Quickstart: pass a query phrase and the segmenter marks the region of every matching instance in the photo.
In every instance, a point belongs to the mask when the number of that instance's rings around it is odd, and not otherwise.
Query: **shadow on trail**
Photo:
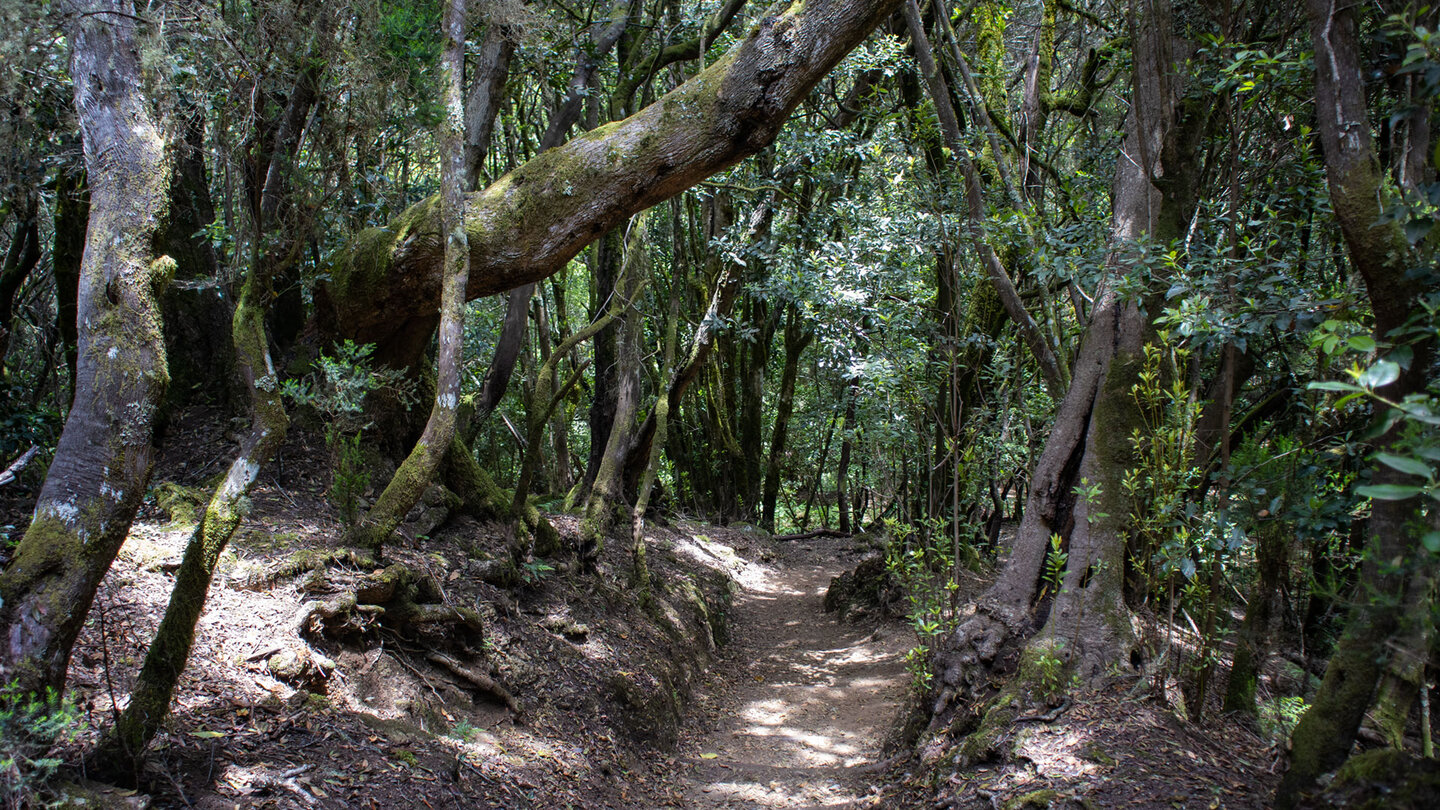
[[[900,628],[842,624],[821,609],[830,578],[846,567],[843,540],[786,548],[774,568],[744,578],[731,621],[738,634],[726,661],[711,679],[710,696],[717,704],[710,724],[686,742],[686,772],[676,776],[689,808],[831,808],[852,806],[869,793],[867,766],[874,765],[906,693],[906,675],[903,657],[908,638]]]

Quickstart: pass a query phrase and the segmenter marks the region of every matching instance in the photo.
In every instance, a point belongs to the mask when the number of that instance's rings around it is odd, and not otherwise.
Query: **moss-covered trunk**
[[[1256,713],[1255,693],[1258,674],[1262,668],[1269,651],[1269,627],[1286,570],[1288,543],[1285,523],[1272,519],[1256,533],[1258,578],[1250,593],[1244,618],[1238,631],[1223,708],[1227,712],[1241,712],[1252,715]]]
[[[1111,665],[1129,666],[1133,643],[1129,614],[1123,600],[1126,525],[1129,518],[1121,480],[1134,461],[1129,436],[1143,419],[1131,394],[1152,329],[1142,307],[1117,295],[1113,286],[1129,272],[1136,240],[1151,239],[1164,244],[1182,235],[1194,205],[1188,195],[1176,193],[1195,172],[1194,152],[1176,145],[1180,132],[1196,133],[1204,130],[1204,118],[1181,122],[1180,83],[1175,80],[1176,64],[1187,56],[1177,48],[1166,3],[1151,5],[1137,28],[1145,33],[1135,41],[1135,86],[1123,150],[1131,159],[1118,161],[1113,195],[1112,246],[1107,272],[1054,425],[1033,472],[1024,512],[1007,564],[971,618],[957,627],[936,659],[937,692],[933,710],[942,724],[950,719],[947,711],[956,700],[972,701],[990,694],[991,668],[1015,661],[1035,622],[1031,612],[1053,535],[1058,535],[1065,553],[1063,577],[1044,625],[1023,655],[1061,655],[1076,674],[1087,680],[1104,674]]]
[[[360,544],[377,550],[392,534],[435,477],[454,438],[460,398],[466,289],[469,275],[469,252],[463,188],[465,177],[463,82],[466,0],[446,0],[444,21],[445,43],[441,64],[444,112],[439,129],[442,192],[440,210],[444,240],[444,277],[440,310],[439,345],[435,399],[422,435],[355,531]]]
[[[55,452],[30,525],[0,579],[0,681],[15,682],[23,694],[62,688],[70,651],[101,580],[127,534],[151,473],[155,414],[168,380],[156,295],[172,277],[174,262],[154,255],[154,240],[166,208],[169,162],[162,132],[144,97],[137,20],[130,2],[67,3],[70,67],[91,192],[90,216],[78,290],[78,350],[75,401]]]
[[[647,219],[644,215],[633,218],[625,243],[622,277],[617,291],[622,298],[625,312],[617,362],[618,387],[613,421],[586,505],[582,528],[582,564],[592,566],[606,538],[625,515],[624,464],[633,435],[640,391],[640,362],[643,334],[640,311],[636,305],[638,296],[648,279],[649,259],[646,237]]]
[[[1358,18],[1363,10],[1324,0],[1308,0],[1308,10],[1315,47],[1317,116],[1331,202],[1353,264],[1364,280],[1374,315],[1376,339],[1386,341],[1420,311],[1419,303],[1429,280],[1409,272],[1409,268],[1428,264],[1412,252],[1398,221],[1382,222],[1381,169],[1373,146],[1366,88],[1363,81]],[[1373,503],[1359,589],[1360,601],[1354,605],[1316,697],[1293,733],[1290,767],[1277,790],[1276,807],[1293,807],[1321,775],[1340,766],[1349,754],[1360,723],[1371,702],[1391,654],[1391,639],[1402,626],[1409,569],[1426,556],[1417,543],[1422,498],[1405,500],[1377,500]],[[1412,358],[1397,379],[1380,392],[1393,401],[1425,388],[1434,350],[1433,339],[1411,344]],[[1372,484],[1412,485],[1413,478],[1381,464],[1373,475]],[[1383,451],[1399,438],[1400,431],[1393,428],[1374,443]]]
[[[790,114],[822,77],[894,10],[900,0],[806,0],[759,22],[732,50],[689,81],[623,121],[602,126],[538,156],[470,197],[465,218],[472,268],[466,295],[473,297],[506,291],[551,275],[597,237],[621,224],[629,216],[668,198],[770,144]],[[435,308],[441,284],[438,206],[433,199],[418,204],[384,228],[366,230],[341,251],[330,270],[331,281],[317,290],[317,315],[323,328],[358,341],[386,343],[405,339]]]
[[[128,706],[89,757],[91,770],[110,778],[132,782],[139,777],[145,751],[167,715],[175,687],[188,662],[199,617],[203,611],[218,561],[249,509],[247,499],[263,467],[283,443],[290,426],[270,352],[271,338],[268,326],[277,278],[292,263],[290,246],[272,238],[257,243],[230,321],[230,346],[225,356],[233,356],[235,370],[247,395],[251,424],[233,461],[212,494],[205,511],[189,538],[164,616],[149,647]],[[289,185],[284,173],[272,167],[257,208],[262,234],[278,227]],[[193,248],[183,231],[171,237],[180,247]],[[291,153],[299,147],[297,131],[292,144],[282,137]],[[186,169],[203,177],[203,164]],[[204,189],[189,188],[187,195],[205,194]],[[191,260],[204,264],[203,254]],[[317,47],[323,47],[324,27]],[[192,177],[186,183],[201,182]]]
[[[233,309],[219,274],[219,260],[208,235],[201,232],[215,220],[205,163],[205,123],[202,109],[185,109],[184,134],[176,145],[174,170],[170,182],[169,216],[163,236],[165,252],[177,261],[176,279],[161,300],[171,385],[167,397],[167,407],[177,407],[199,396],[223,407],[241,407],[243,391],[236,378],[231,333]]]

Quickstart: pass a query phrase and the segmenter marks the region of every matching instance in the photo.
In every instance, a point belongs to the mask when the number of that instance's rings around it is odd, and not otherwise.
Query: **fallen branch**
[[[851,533],[825,528],[805,532],[796,534],[773,536],[774,541],[794,541],[810,539],[821,537],[844,538],[850,538],[854,536]]]
[[[37,444],[32,446],[0,474],[0,486],[13,482],[17,478],[19,473],[38,452],[39,448]]]
[[[277,777],[262,774],[257,777],[255,784],[256,788],[273,790],[277,788],[285,788],[299,795],[307,805],[315,806],[319,803],[318,799],[298,783],[295,777],[311,769],[313,765],[305,765],[285,771]]]

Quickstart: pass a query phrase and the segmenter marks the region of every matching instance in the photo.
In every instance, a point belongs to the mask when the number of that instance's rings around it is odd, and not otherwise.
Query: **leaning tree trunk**
[[[1120,300],[1113,284],[1125,274],[1135,240],[1148,237],[1163,243],[1182,234],[1190,206],[1187,196],[1168,192],[1183,187],[1192,167],[1187,151],[1175,147],[1180,86],[1172,69],[1178,60],[1165,4],[1156,4],[1136,28],[1141,33],[1135,44],[1135,88],[1113,194],[1113,241],[1105,286],[1099,294],[1067,392],[1032,476],[1023,518],[1009,558],[996,583],[978,603],[976,613],[948,638],[937,658],[933,729],[950,722],[956,700],[971,704],[989,697],[994,670],[1011,670],[1023,656],[1057,655],[1081,679],[1094,679],[1112,665],[1130,666],[1133,641],[1123,595],[1126,513],[1120,477],[1133,462],[1128,438],[1142,418],[1130,394],[1151,328],[1139,304]],[[1052,535],[1060,535],[1067,556],[1062,579],[1040,632],[1031,638],[1038,587]],[[1003,726],[1022,708],[1008,699],[995,702],[981,728]],[[961,756],[986,756],[990,751],[974,750]],[[986,734],[976,734],[977,745],[987,746]],[[1190,122],[1192,131],[1204,125]]]
[[[466,288],[469,272],[469,249],[464,217],[466,204],[463,188],[465,173],[463,94],[464,41],[467,0],[448,0],[444,9],[445,48],[442,55],[443,107],[439,136],[442,189],[440,211],[444,241],[444,278],[440,311],[439,350],[435,400],[422,435],[355,531],[360,544],[377,549],[387,540],[433,480],[454,437],[460,396]]]
[[[90,217],[78,291],[78,351],[75,400],[45,480],[31,523],[0,579],[0,625],[0,682],[14,682],[22,695],[62,689],[71,649],[100,582],[128,532],[152,470],[154,417],[169,379],[156,297],[174,272],[173,260],[155,256],[153,244],[165,212],[170,173],[162,130],[142,94],[141,63],[133,5],[121,0],[98,0],[92,3],[66,3],[75,102],[83,137],[91,199]]]
[[[595,129],[536,157],[469,198],[465,217],[472,265],[467,294],[471,298],[506,291],[552,275],[595,239],[632,215],[676,194],[767,146],[811,88],[898,6],[899,0],[809,0],[761,21],[733,49],[696,76],[627,119]],[[440,285],[438,205],[433,197],[400,214],[388,227],[365,230],[335,259],[330,282],[316,290],[317,318],[324,329],[366,344],[401,339],[434,313]]]
[[[1383,342],[1421,311],[1419,304],[1426,290],[1425,281],[1406,272],[1411,266],[1425,266],[1411,250],[1398,221],[1382,222],[1382,174],[1372,141],[1355,7],[1330,0],[1309,0],[1308,8],[1315,48],[1317,116],[1331,201],[1353,264],[1364,280],[1375,319],[1375,336]],[[1276,807],[1292,808],[1318,777],[1344,763],[1391,654],[1391,640],[1402,625],[1409,569],[1391,560],[1420,561],[1427,556],[1416,544],[1419,533],[1412,529],[1422,507],[1413,500],[1374,500],[1368,527],[1368,544],[1358,592],[1363,596],[1353,609],[1314,700],[1293,733],[1290,767],[1277,790]],[[1411,345],[1412,361],[1381,393],[1394,402],[1425,388],[1434,350],[1433,339]],[[1419,480],[1381,464],[1371,483],[1410,486]],[[1401,436],[1397,426],[1375,441],[1377,450],[1384,451]]]

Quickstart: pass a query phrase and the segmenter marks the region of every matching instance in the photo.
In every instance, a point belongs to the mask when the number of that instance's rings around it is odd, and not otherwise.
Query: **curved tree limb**
[[[626,120],[602,127],[536,157],[469,198],[466,218],[471,264],[468,298],[497,293],[548,277],[588,244],[632,214],[667,199],[769,144],[810,89],[899,4],[899,0],[814,0],[760,21],[743,41],[705,71]],[[399,216],[389,227],[365,230],[340,254],[331,269],[332,282],[316,291],[321,326],[365,343],[401,339],[421,320],[432,323],[440,286],[439,202],[432,197]]]

